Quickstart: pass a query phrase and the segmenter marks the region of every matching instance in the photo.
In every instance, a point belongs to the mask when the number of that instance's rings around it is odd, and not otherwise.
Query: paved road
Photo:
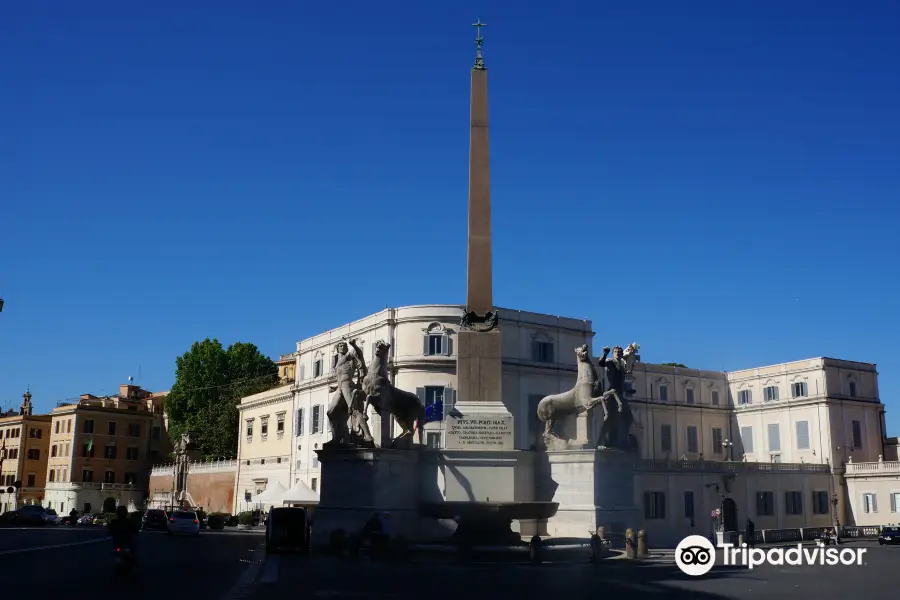
[[[249,533],[204,531],[198,538],[171,538],[161,532],[141,532],[138,542],[139,561],[134,571],[117,576],[112,569],[111,544],[103,528],[82,528],[49,527],[34,529],[0,529],[0,571],[7,574],[22,574],[4,578],[4,597],[56,597],[74,600],[119,597],[173,600],[207,598],[214,600],[229,597],[231,591],[245,573],[259,568],[252,562],[263,558],[262,535]]]
[[[900,582],[900,547],[880,547],[868,544],[864,566],[856,567],[758,567],[751,571],[718,566],[708,575],[698,578],[685,576],[671,563],[655,562],[639,565],[620,560],[606,561],[600,565],[581,564],[512,565],[404,564],[376,563],[363,559],[356,561],[289,555],[268,556],[255,583],[246,588],[247,596],[258,600],[292,596],[302,589],[305,597],[333,600],[407,600],[413,597],[426,597],[430,600],[498,600],[502,598],[526,598],[559,597],[568,600],[595,600],[599,597],[658,597],[709,600],[791,599],[804,598],[848,600],[863,595],[876,600],[894,598]]]

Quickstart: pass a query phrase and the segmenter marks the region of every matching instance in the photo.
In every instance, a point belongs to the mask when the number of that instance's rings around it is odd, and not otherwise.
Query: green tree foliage
[[[669,366],[683,368],[689,368],[685,365],[680,363],[668,362],[670,363],[662,363],[662,366]]]
[[[176,359],[176,379],[166,399],[169,434],[172,440],[178,440],[183,432],[191,431],[193,443],[204,458],[235,457],[237,452],[239,404],[242,397],[268,390],[278,385],[278,369],[273,361],[260,353],[254,344],[237,342],[225,349],[217,339],[194,343],[189,351]]]

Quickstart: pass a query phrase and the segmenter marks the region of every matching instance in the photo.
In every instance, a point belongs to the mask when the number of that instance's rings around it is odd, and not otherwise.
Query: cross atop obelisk
[[[476,56],[474,68],[482,70],[486,69],[482,55],[483,39],[481,35],[481,28],[487,25],[481,22],[479,17],[476,22],[471,25],[476,28],[476,38],[475,40],[477,49],[476,52]]]
[[[469,170],[467,290],[466,310],[483,317],[493,310],[492,289],[492,268],[490,178],[488,120],[487,74],[483,59],[481,29],[484,25],[479,19],[473,25],[477,30],[477,54],[471,73],[470,122],[470,155]]]

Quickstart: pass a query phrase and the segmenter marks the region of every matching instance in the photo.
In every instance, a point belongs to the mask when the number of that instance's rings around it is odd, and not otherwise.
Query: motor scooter
[[[134,566],[135,561],[133,551],[129,548],[115,546],[113,561],[116,572],[120,573],[130,569]]]

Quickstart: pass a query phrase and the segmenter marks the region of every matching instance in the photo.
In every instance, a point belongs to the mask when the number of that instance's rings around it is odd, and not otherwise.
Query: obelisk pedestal
[[[457,342],[457,401],[447,417],[444,458],[445,496],[447,500],[509,502],[515,501],[515,475],[517,460],[514,444],[513,417],[502,401],[502,337],[500,327],[464,329],[459,332]],[[479,27],[477,58],[471,73],[469,193],[468,212],[467,281],[466,312],[482,318],[495,312],[492,297],[492,268],[490,174],[488,120],[487,73],[481,53],[481,40]]]

